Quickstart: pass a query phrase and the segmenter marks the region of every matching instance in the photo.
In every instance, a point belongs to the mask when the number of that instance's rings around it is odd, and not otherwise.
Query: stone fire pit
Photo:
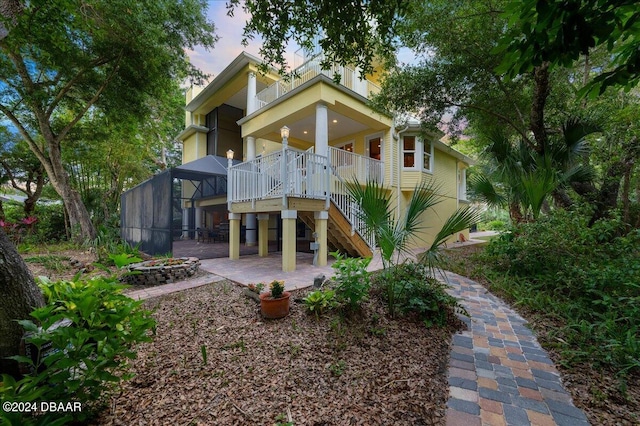
[[[199,259],[195,257],[184,257],[178,258],[155,259],[129,265],[128,268],[131,271],[137,271],[137,273],[125,276],[123,280],[129,284],[149,286],[171,283],[184,280],[196,273],[200,265]]]

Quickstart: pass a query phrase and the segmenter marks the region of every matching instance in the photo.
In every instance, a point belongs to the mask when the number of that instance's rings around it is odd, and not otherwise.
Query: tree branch
[[[0,111],[17,127],[21,135],[25,140],[38,159],[44,164],[48,162],[48,158],[46,157],[44,153],[36,143],[15,115],[4,105],[0,103]]]
[[[63,140],[66,135],[77,123],[93,105],[99,98],[102,93],[106,88],[110,82],[117,72],[119,65],[120,61],[122,58],[122,53],[120,53],[109,76],[105,80],[101,86],[99,87],[94,96],[90,99],[82,110],[63,128],[55,138],[55,142],[59,144],[61,140]]]
[[[115,57],[111,58],[103,58],[97,59],[91,63],[80,71],[61,88],[45,112],[47,119],[49,119],[55,109],[64,97],[73,87],[80,78],[87,72],[92,69],[106,64],[113,60],[118,58]],[[59,79],[56,77],[57,81]]]
[[[527,134],[519,127],[508,117],[498,113],[494,110],[476,105],[470,104],[461,104],[453,102],[450,102],[450,105],[461,108],[466,108],[475,110],[483,112],[498,118],[503,121],[517,132],[523,139],[528,145],[534,148],[535,146],[529,138]]]

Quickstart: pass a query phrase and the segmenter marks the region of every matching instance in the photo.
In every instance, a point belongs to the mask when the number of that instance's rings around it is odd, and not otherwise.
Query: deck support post
[[[268,257],[268,235],[269,217],[268,213],[257,214],[258,226],[258,251],[259,257]]]
[[[283,241],[282,248],[282,272],[292,272],[296,270],[296,228],[297,210],[284,210],[281,212],[282,222],[282,237]]]
[[[242,215],[237,213],[229,213],[229,259],[234,260],[239,259],[240,251],[240,237],[241,219]]]
[[[328,211],[314,211],[315,227],[315,231],[317,235],[317,241],[319,244],[317,256],[317,266],[327,266],[328,250],[327,241],[328,219]]]

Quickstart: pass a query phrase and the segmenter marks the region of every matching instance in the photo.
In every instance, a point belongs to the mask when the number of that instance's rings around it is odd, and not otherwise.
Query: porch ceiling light
[[[290,133],[290,129],[286,126],[283,126],[280,130],[282,140],[283,139],[288,139]]]
[[[226,156],[228,160],[233,160],[234,152],[234,151],[230,149],[226,152]]]

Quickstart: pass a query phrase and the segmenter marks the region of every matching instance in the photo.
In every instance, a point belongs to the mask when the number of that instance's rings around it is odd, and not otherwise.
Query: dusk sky
[[[207,14],[210,20],[215,23],[217,30],[217,34],[220,38],[212,50],[208,51],[202,48],[197,48],[189,53],[192,63],[206,73],[211,74],[213,78],[219,73],[243,50],[255,56],[259,56],[259,49],[261,45],[261,39],[253,39],[247,47],[241,46],[242,34],[245,23],[248,19],[248,15],[243,12],[241,8],[235,10],[235,14],[233,18],[227,16],[226,0],[210,0]],[[293,64],[293,55],[294,49],[292,48],[288,58]]]

